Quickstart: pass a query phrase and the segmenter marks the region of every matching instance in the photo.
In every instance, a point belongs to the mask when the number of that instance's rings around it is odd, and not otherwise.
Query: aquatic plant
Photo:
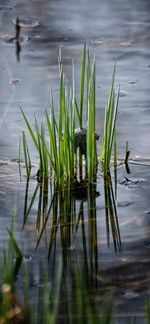
[[[77,133],[75,130],[76,124],[76,120],[78,121],[80,133],[83,133],[85,146],[84,151],[79,145],[79,176],[81,180],[83,176],[83,171],[82,167],[83,161],[83,153],[85,156],[85,174],[90,184],[95,178],[98,161],[97,156],[96,141],[99,137],[95,131],[96,101],[96,70],[95,59],[91,63],[90,53],[86,54],[86,45],[84,45],[81,68],[80,97],[80,101],[79,106],[75,97],[74,65],[73,68],[73,74],[72,91],[66,86],[61,57],[61,54],[59,58],[60,88],[59,97],[59,115],[57,121],[55,114],[54,101],[52,88],[50,85],[50,111],[45,113],[46,126],[42,123],[40,127],[35,116],[35,131],[31,126],[23,110],[21,109],[23,116],[34,145],[38,152],[40,161],[39,166],[40,178],[47,178],[51,174],[58,187],[64,188],[64,186],[69,185],[74,181],[74,178],[77,174],[77,160],[77,147],[76,143]],[[104,175],[105,176],[110,173],[110,166],[113,144],[114,142],[114,168],[117,169],[116,125],[116,122],[119,98],[119,89],[117,96],[115,93],[115,87],[114,83],[115,79],[115,66],[114,68],[112,82],[108,103],[105,110],[104,134],[101,147],[100,158]],[[31,164],[29,150],[28,148],[25,134],[23,132],[23,144],[25,163],[27,175],[29,178]],[[86,130],[83,126],[83,112],[85,92],[85,80],[86,82],[86,113],[87,117],[86,122]],[[48,139],[46,139],[46,134],[48,133]]]
[[[87,92],[86,102],[87,108],[87,123],[84,136],[85,136],[85,151],[79,150],[79,158],[80,178],[82,178],[82,164],[83,154],[85,155],[86,169],[86,175],[90,184],[95,177],[97,160],[96,147],[96,139],[98,139],[95,134],[95,121],[96,107],[95,90],[96,74],[95,61],[91,64],[90,56],[88,52],[88,60],[86,64],[86,44],[84,46],[81,69],[80,100],[79,107],[75,95],[74,74],[73,79],[72,90],[69,90],[65,83],[63,68],[60,54],[59,59],[60,85],[59,102],[59,113],[58,120],[56,120],[52,87],[50,85],[50,112],[45,112],[46,125],[44,129],[43,123],[40,128],[35,116],[35,131],[31,126],[25,114],[21,108],[22,114],[35,147],[38,151],[40,163],[39,162],[40,178],[48,178],[50,169],[53,176],[53,180],[57,183],[58,187],[64,188],[65,185],[70,185],[73,181],[76,174],[77,162],[77,158],[75,158],[75,153],[77,153],[75,128],[76,124],[76,120],[78,120],[80,130],[83,131],[83,116],[85,80],[86,77]],[[25,135],[23,132],[23,144],[25,163],[27,175],[29,177],[30,161],[30,156]],[[45,132],[48,136],[48,140],[46,140]]]
[[[95,60],[93,63],[92,69],[90,59],[88,54],[87,74],[87,161],[86,159],[87,167],[87,174],[89,182],[91,184],[94,178],[95,180],[97,161],[97,155],[96,144],[95,125],[96,105],[96,71]]]
[[[37,121],[35,118],[35,126],[36,134],[35,134],[28,121],[23,111],[22,112],[25,121],[34,144],[39,154],[40,160],[39,168],[40,174],[41,179],[48,178],[49,172],[49,168],[53,171],[53,175],[54,179],[59,187],[63,187],[67,182],[68,184],[73,180],[74,172],[74,131],[75,127],[74,108],[71,96],[69,95],[64,83],[64,76],[63,69],[60,63],[60,91],[59,114],[59,118],[57,123],[54,113],[53,95],[51,90],[50,113],[46,112],[46,120],[48,136],[48,144],[45,137],[45,131],[43,125],[39,129]]]
[[[116,97],[115,92],[115,87],[114,83],[115,79],[115,75],[116,65],[114,67],[111,88],[107,105],[105,109],[104,133],[103,136],[101,150],[100,155],[100,159],[102,163],[102,167],[104,175],[105,176],[109,175],[110,171],[110,164],[113,145],[113,142],[115,146],[114,153],[114,159],[116,162],[116,153],[117,155],[115,142],[116,134],[116,121],[118,108],[119,98],[119,89]]]
[[[39,129],[36,117],[35,118],[35,134],[30,125],[22,109],[21,108],[22,114],[23,116],[29,131],[30,135],[37,150],[39,154],[40,163],[39,161],[40,174],[41,178],[45,177],[46,179],[48,176],[48,157],[46,148],[47,148],[45,141],[45,131],[43,123],[41,123],[41,125],[40,129]],[[28,147],[25,133],[23,131],[23,135],[22,139],[23,143],[23,147],[25,163],[27,177],[31,176],[30,175],[31,167],[31,162],[30,155]]]

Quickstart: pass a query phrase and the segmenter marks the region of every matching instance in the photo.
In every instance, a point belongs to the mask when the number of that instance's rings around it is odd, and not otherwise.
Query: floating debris
[[[19,23],[20,27],[27,28],[32,28],[36,27],[40,25],[39,21],[35,18],[33,17],[20,17],[19,19]],[[16,25],[16,22],[17,18],[15,19],[13,19],[13,24]]]
[[[10,79],[9,84],[15,85],[20,82],[21,82],[21,79]]]
[[[147,180],[140,178],[130,178],[130,179],[125,176],[124,177],[119,183],[121,185],[128,186],[126,187],[133,189],[131,188],[136,188],[138,184],[143,182]]]

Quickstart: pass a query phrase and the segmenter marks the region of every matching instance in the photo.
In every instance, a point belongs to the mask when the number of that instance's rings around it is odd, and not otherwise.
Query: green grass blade
[[[80,89],[80,128],[82,128],[82,124],[83,112],[84,94],[84,90],[85,76],[85,72],[86,56],[86,44],[85,42],[84,46],[82,58],[81,73]]]
[[[14,250],[16,254],[16,257],[21,258],[23,258],[23,255],[20,248],[19,247],[14,236],[13,232],[9,229],[7,227],[7,231],[11,240]]]
[[[33,131],[29,123],[27,118],[26,117],[26,116],[23,111],[21,107],[20,108],[25,121],[30,134],[34,144],[37,150],[39,151],[38,143]]]
[[[115,199],[117,199],[117,147],[116,134],[116,130],[115,128],[114,137],[114,173],[115,187]]]
[[[25,161],[26,173],[28,178],[29,178],[31,169],[31,161],[28,147],[26,137],[24,131],[23,132],[22,136],[23,148]]]

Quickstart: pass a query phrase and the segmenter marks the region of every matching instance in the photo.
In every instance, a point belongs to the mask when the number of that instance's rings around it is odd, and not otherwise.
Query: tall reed
[[[88,54],[87,73],[87,154],[86,158],[87,168],[87,174],[89,183],[92,183],[96,173],[96,169],[97,159],[96,150],[95,129],[95,125],[96,105],[96,68],[95,61],[94,59],[93,64],[91,68],[91,63],[89,55]]]
[[[100,155],[100,159],[102,163],[102,167],[104,175],[105,176],[109,175],[110,171],[110,165],[112,150],[114,140],[116,131],[116,121],[118,108],[119,98],[119,89],[117,95],[115,95],[115,87],[114,83],[115,79],[115,75],[116,65],[114,67],[111,88],[107,105],[105,111],[104,133],[103,136],[101,150]],[[114,161],[116,161],[116,148],[115,146],[114,153]]]

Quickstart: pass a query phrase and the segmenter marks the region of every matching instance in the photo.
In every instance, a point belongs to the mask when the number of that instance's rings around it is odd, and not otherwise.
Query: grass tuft
[[[25,114],[21,108],[21,110],[27,127],[35,147],[39,155],[39,166],[41,179],[51,176],[53,180],[59,188],[63,189],[72,184],[78,173],[77,170],[79,167],[79,175],[80,181],[85,175],[90,185],[96,178],[97,167],[98,161],[97,156],[96,141],[98,138],[95,131],[96,107],[96,67],[95,58],[91,60],[89,52],[87,54],[86,44],[84,44],[82,58],[80,82],[80,94],[79,105],[76,99],[75,94],[74,67],[73,68],[72,89],[70,90],[66,84],[63,69],[61,54],[59,56],[59,67],[60,87],[59,96],[58,119],[56,119],[53,92],[50,84],[50,109],[45,114],[45,123],[38,124],[36,117],[34,127],[31,126]],[[115,64],[113,73],[112,82],[108,103],[106,107],[105,114],[104,132],[101,149],[100,158],[102,165],[104,176],[109,175],[110,171],[110,165],[113,145],[114,143],[114,169],[117,170],[117,157],[116,134],[116,122],[119,98],[119,90],[116,96],[114,83],[116,66]],[[23,131],[23,146],[26,169],[27,176],[30,176],[31,163],[29,151],[27,144],[25,133]],[[85,147],[84,152],[80,144],[79,146],[79,158],[77,157],[76,138],[75,128],[77,121],[82,139],[85,135]],[[86,129],[83,125],[83,116],[84,102],[86,102]],[[83,166],[83,155],[85,155],[85,172]],[[117,179],[117,172],[114,177]],[[86,93],[85,91],[85,83],[86,84]],[[86,101],[85,98],[85,92],[86,94]]]

